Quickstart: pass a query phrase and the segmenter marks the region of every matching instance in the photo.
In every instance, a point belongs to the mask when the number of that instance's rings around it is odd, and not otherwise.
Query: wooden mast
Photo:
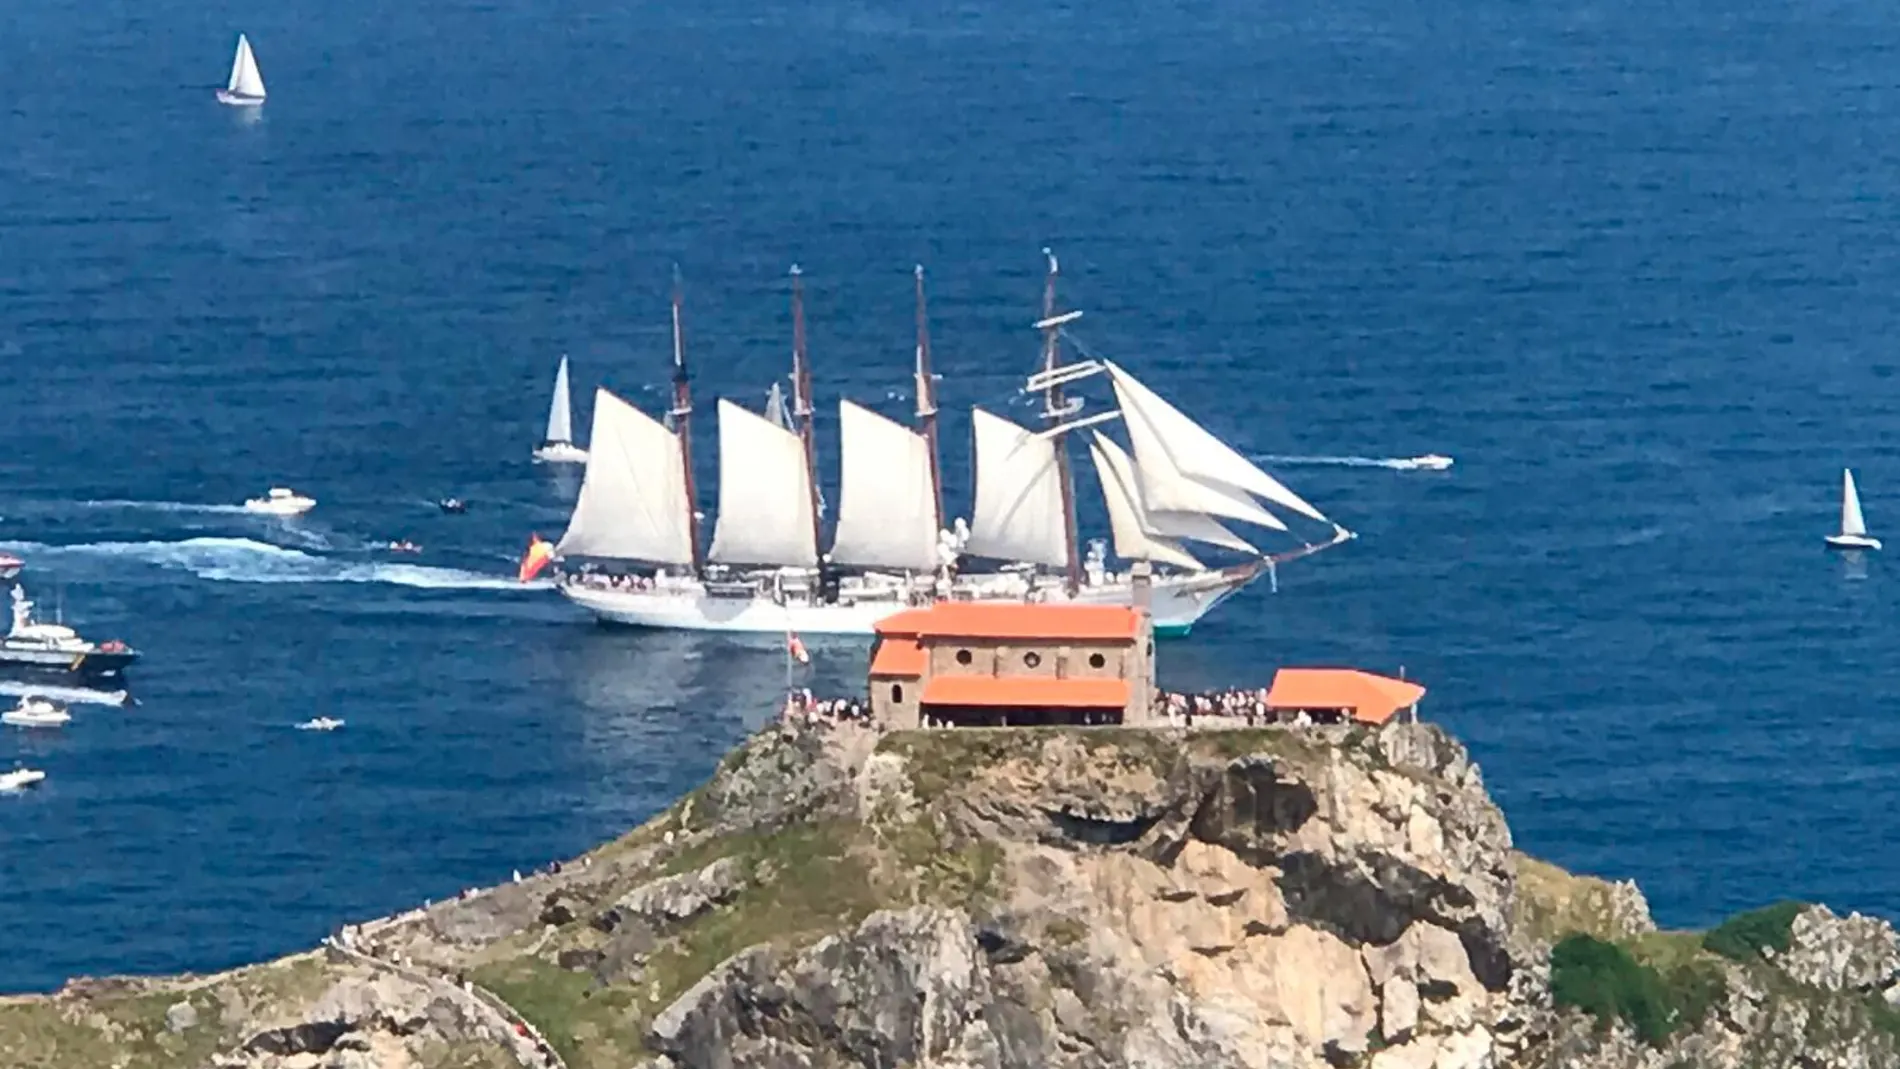
[[[1067,414],[1061,387],[1052,374],[1060,364],[1060,323],[1056,322],[1055,303],[1059,264],[1052,251],[1044,248],[1048,264],[1043,305],[1044,355],[1044,373],[1049,376],[1049,383],[1045,388],[1045,421],[1051,428],[1058,427]],[[1054,445],[1062,501],[1066,555],[1066,589],[1072,597],[1080,588],[1081,578],[1073,479],[1065,431],[1057,430],[1051,435]]]
[[[684,355],[682,313],[683,296],[679,268],[674,266],[671,306],[674,360],[672,415],[681,450],[687,520],[693,570],[695,575],[700,574],[704,564],[700,543],[692,451],[690,378]]]
[[[809,364],[807,355],[802,292],[802,270],[795,264],[790,268],[793,324],[793,413],[803,447],[808,477],[808,488],[812,519],[813,544],[822,564],[822,545],[819,497],[813,427],[813,407]]]
[[[916,319],[917,342],[916,349],[916,415],[929,452],[929,470],[934,496],[933,504],[936,530],[943,531],[945,524],[939,453],[937,406],[930,361],[930,347],[924,283],[924,268],[919,264],[915,268]]]

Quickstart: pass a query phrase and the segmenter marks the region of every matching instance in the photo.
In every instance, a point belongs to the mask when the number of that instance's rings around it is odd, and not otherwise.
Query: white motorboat
[[[1407,466],[1415,470],[1443,471],[1451,468],[1454,464],[1453,458],[1438,454],[1428,454],[1408,459]]]
[[[15,583],[9,594],[11,602],[11,626],[7,633],[0,637],[0,667],[38,672],[56,672],[79,679],[117,679],[139,656],[138,652],[119,640],[96,642],[83,638],[72,628],[56,622],[48,623],[37,620],[33,614],[34,603],[28,599],[23,586]]]
[[[604,389],[597,391],[587,471],[569,525],[551,555],[562,562],[560,592],[604,621],[667,629],[869,635],[884,617],[936,598],[985,602],[1062,601],[1126,606],[1136,599],[1132,569],[1110,569],[1105,544],[1084,554],[1078,542],[1067,438],[1111,420],[1121,420],[1131,444],[1126,448],[1094,429],[1087,435],[1117,557],[1154,565],[1148,596],[1157,633],[1181,634],[1226,598],[1285,563],[1341,544],[1354,536],[1120,367],[1103,359],[1060,365],[1060,333],[1081,313],[1053,314],[1055,263],[1051,256],[1043,319],[1044,367],[1024,388],[1043,395],[1045,428],[1033,430],[979,408],[973,411],[975,490],[972,521],[945,525],[938,464],[935,404],[919,269],[916,431],[850,400],[840,402],[842,490],[830,549],[821,549],[810,392],[797,273],[793,277],[794,364],[790,412],[769,402],[764,416],[724,398],[718,403],[719,505],[709,547],[702,551],[691,461],[686,452],[692,408],[674,298],[674,394],[668,422],[656,419]],[[1317,535],[1281,552],[1263,552],[1226,526],[1236,521],[1282,533],[1290,530],[1269,504]],[[1109,380],[1117,407],[1078,419],[1081,401],[1063,396],[1063,386],[1100,376]],[[1197,543],[1242,558],[1229,566],[1204,564],[1186,544]],[[628,562],[615,577],[587,566],[594,561]],[[524,561],[523,580],[539,570]]]
[[[345,721],[324,716],[311,719],[295,725],[297,729],[309,731],[332,731],[344,726]]]
[[[252,48],[246,36],[240,33],[231,71],[226,87],[218,91],[217,98],[222,104],[244,107],[261,105],[265,102],[266,90]]]
[[[0,773],[0,792],[13,792],[37,785],[47,779],[47,774],[41,770],[22,768],[17,768],[9,772]]]
[[[300,515],[316,507],[316,500],[286,488],[273,486],[264,497],[249,499],[243,504],[246,511],[282,516]]]
[[[16,578],[24,567],[24,561],[17,557],[0,552],[0,581],[10,580]]]
[[[559,364],[543,442],[532,454],[535,461],[545,463],[586,464],[589,453],[571,441],[571,403],[569,381],[568,358],[563,354]]]
[[[15,708],[0,714],[0,723],[26,728],[49,728],[62,726],[73,720],[70,712],[61,704],[39,696],[28,696],[23,698]]]
[[[1825,544],[1831,548],[1842,550],[1862,550],[1879,551],[1882,547],[1881,541],[1868,534],[1855,481],[1850,468],[1843,471],[1843,498],[1839,533],[1825,537]]]

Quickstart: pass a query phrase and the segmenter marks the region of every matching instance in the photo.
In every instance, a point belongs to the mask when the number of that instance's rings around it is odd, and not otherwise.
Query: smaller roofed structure
[[[1329,715],[1373,725],[1385,724],[1402,710],[1411,709],[1426,692],[1426,688],[1416,683],[1354,669],[1320,668],[1282,668],[1276,673],[1266,700],[1269,711],[1285,713],[1304,712],[1317,717]]]
[[[997,726],[1051,724],[1146,724],[1151,718],[1154,672],[1151,622],[1144,611],[1132,607],[1061,604],[942,602],[896,614],[880,622],[868,674],[874,716],[889,727],[910,729],[926,722],[965,726]]]

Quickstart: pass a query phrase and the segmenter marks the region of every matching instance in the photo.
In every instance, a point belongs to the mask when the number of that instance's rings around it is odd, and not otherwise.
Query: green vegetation
[[[1575,875],[1556,866],[1515,852],[1516,893],[1513,903],[1513,926],[1539,943],[1552,943],[1569,934],[1580,933],[1611,941],[1633,937],[1647,929],[1646,919],[1624,902],[1613,884],[1595,877]]]
[[[531,956],[477,967],[470,975],[473,980],[494,993],[542,1032],[571,1067],[626,1065],[638,1059],[639,1045],[638,1032],[627,1033],[625,1022],[635,994],[625,988],[595,990],[591,975],[570,971]]]
[[[1576,1008],[1592,1015],[1604,1029],[1619,1019],[1629,1025],[1644,1042],[1659,1046],[1676,1032],[1697,1028],[1726,992],[1721,968],[1701,958],[1692,945],[1693,937],[1670,934],[1638,941],[1638,955],[1619,944],[1576,933],[1557,943],[1551,953],[1551,991],[1554,1004]]]
[[[1786,951],[1791,943],[1793,921],[1806,907],[1802,902],[1784,901],[1770,906],[1736,915],[1710,931],[1703,937],[1703,944],[1707,949],[1738,962],[1746,962],[1764,959],[1764,950]]]

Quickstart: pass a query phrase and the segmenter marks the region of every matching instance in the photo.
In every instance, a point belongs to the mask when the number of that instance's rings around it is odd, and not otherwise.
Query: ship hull
[[[564,582],[561,593],[605,623],[642,628],[739,633],[794,633],[814,635],[873,635],[878,622],[910,606],[906,598],[890,597],[835,604],[778,600],[768,597],[716,597],[692,588],[630,590]],[[1157,635],[1185,635],[1206,613],[1257,578],[1264,568],[1252,565],[1236,569],[1155,578],[1150,594],[1150,607]],[[1103,605],[1132,605],[1134,591],[1125,581],[1083,586],[1072,599],[1058,586],[1037,583],[1032,600]],[[1016,594],[975,594],[968,599],[996,603],[1024,602],[1027,585],[1018,580]]]
[[[0,648],[0,672],[30,672],[42,674],[56,674],[70,678],[89,679],[117,679],[139,656],[133,651],[108,652],[104,651],[83,652]]]

